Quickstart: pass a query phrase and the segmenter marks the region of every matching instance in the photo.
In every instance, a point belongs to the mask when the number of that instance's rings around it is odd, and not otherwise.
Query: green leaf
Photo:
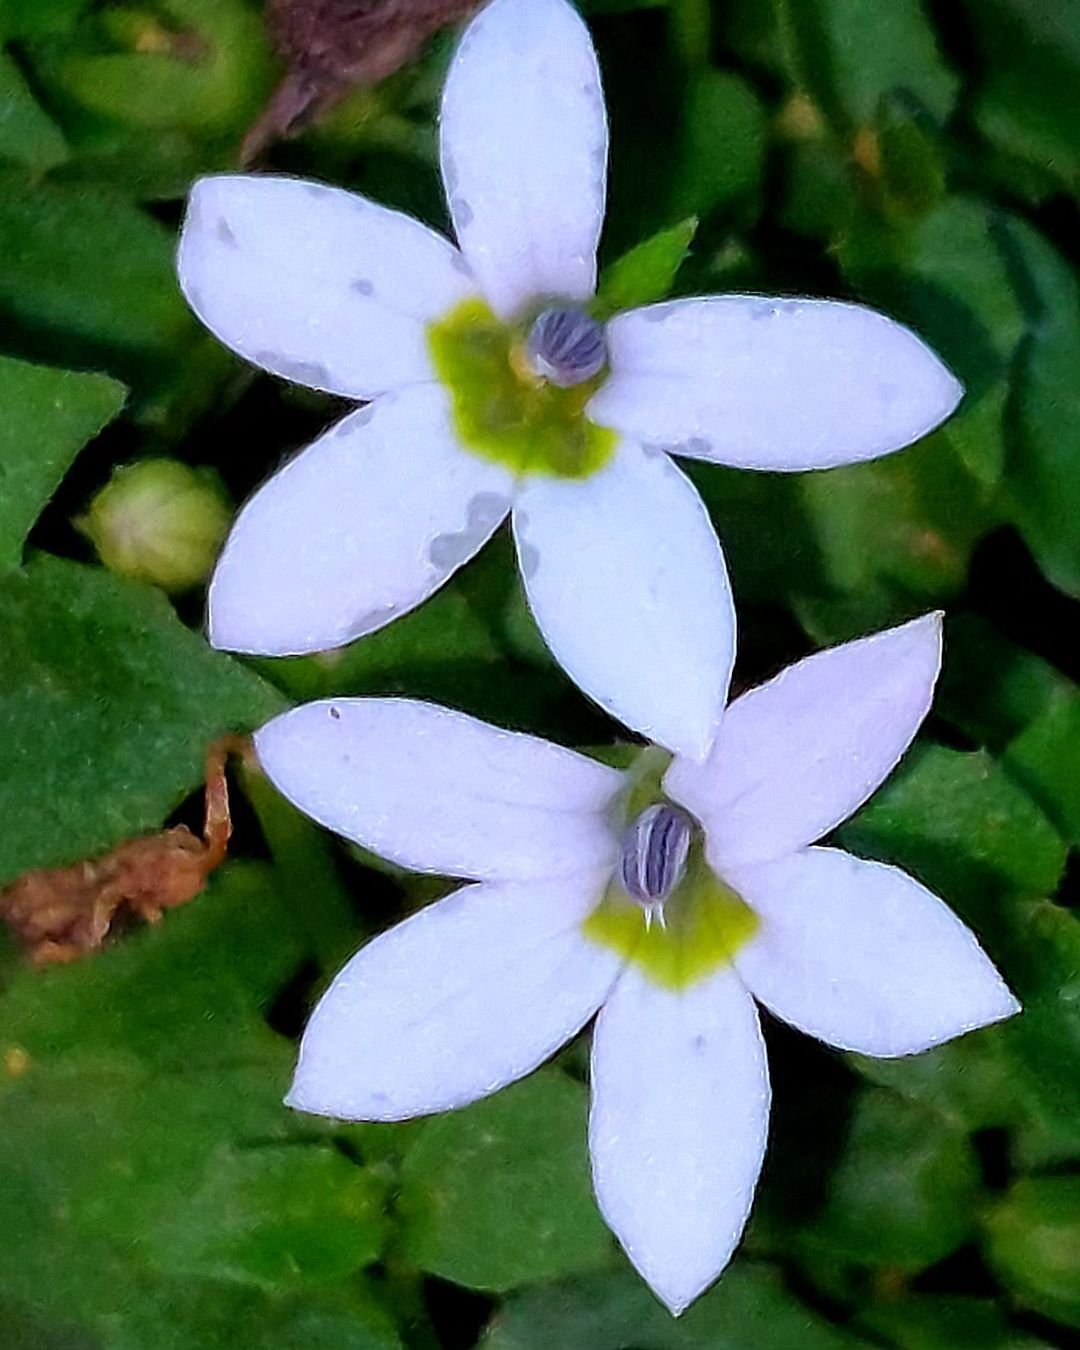
[[[1080,598],[1080,527],[1068,501],[1080,488],[1080,402],[1077,398],[1074,376],[1080,357],[1080,318],[1049,338],[1038,338],[1026,349],[1017,381],[1018,435],[1015,443],[1017,452],[1008,480],[1020,527],[1048,578],[1070,594]]]
[[[11,160],[40,173],[66,161],[68,150],[63,136],[41,107],[28,88],[16,64],[0,48],[0,160]]]
[[[171,232],[118,195],[83,185],[32,184],[10,173],[0,177],[0,314],[8,327],[21,333],[23,350],[47,360],[80,366],[97,365],[144,385],[151,371],[158,375],[198,333],[174,279],[174,241]]]
[[[1049,1344],[1010,1327],[1004,1312],[998,1304],[988,1299],[938,1294],[915,1294],[891,1301],[883,1301],[860,1311],[859,1324],[884,1337],[899,1350],[1049,1350]]]
[[[266,1028],[259,1007],[291,973],[304,953],[267,867],[229,865],[198,900],[94,959],[42,973],[25,967],[0,999],[4,1072],[0,1076],[0,1217],[7,1239],[0,1254],[0,1326],[9,1308],[39,1333],[65,1330],[108,1350],[189,1350],[193,1347],[326,1345],[370,1349],[396,1346],[392,1331],[364,1293],[327,1283],[372,1262],[384,1239],[383,1182],[327,1146],[325,1130],[286,1110],[281,1101],[293,1059],[292,1047]],[[309,1288],[301,1304],[288,1297],[302,1282]]]
[[[710,0],[669,0],[669,35],[672,46],[681,61],[691,69],[708,63],[712,41],[712,17]]]
[[[900,94],[940,122],[951,112],[960,83],[939,52],[937,37],[919,0],[775,0],[781,21],[788,67],[793,78],[819,105],[842,136],[872,121],[882,97]]]
[[[837,153],[834,146],[814,138],[787,146],[783,179],[784,197],[779,210],[779,223],[794,233],[829,242],[842,235],[855,210],[850,171],[843,157]]]
[[[206,1350],[336,1350],[403,1350],[392,1322],[370,1289],[354,1276],[346,1286],[334,1285],[298,1296],[283,1297],[224,1283],[158,1277],[129,1265],[108,1245],[83,1242],[75,1252],[60,1247],[49,1262],[38,1265],[33,1251],[27,1265],[44,1283],[41,1291],[24,1299],[8,1296],[0,1306],[0,1336],[4,1345],[23,1350]],[[71,1256],[85,1263],[77,1278],[72,1278]]]
[[[871,1090],[858,1097],[843,1150],[831,1173],[824,1208],[797,1236],[800,1245],[852,1264],[918,1271],[938,1262],[962,1245],[973,1232],[976,1203],[980,1197],[978,1165],[965,1131],[938,1114],[885,1091]]]
[[[961,463],[950,436],[943,430],[901,453],[865,464],[801,475],[759,474],[713,466],[686,465],[722,537],[735,584],[743,603],[778,605],[794,610],[802,626],[823,644],[866,634],[941,605],[964,589],[972,550],[994,518],[984,492]]]
[[[1061,702],[1032,721],[1027,728],[1008,745],[1003,754],[1003,761],[1009,771],[1042,807],[1066,839],[1074,846],[1080,846],[1080,694],[1074,690],[1068,702]]]
[[[608,315],[661,300],[668,295],[680,267],[686,258],[698,226],[697,217],[691,216],[675,225],[659,231],[625,253],[604,270],[600,280],[594,307],[599,314]]]
[[[946,177],[941,146],[919,117],[913,115],[908,108],[890,98],[883,105],[874,135],[880,163],[880,179],[886,209],[906,215],[922,215],[941,205],[946,193]]]
[[[96,1241],[140,1244],[140,1262],[155,1267],[161,1258],[147,1239],[201,1183],[219,1148],[232,1140],[260,1140],[277,1144],[294,1128],[279,1100],[289,1053],[283,1044],[277,1054],[257,1039],[226,1073],[194,1064],[186,1073],[153,1074],[134,1067],[121,1056],[73,1055],[61,1071],[35,1060],[0,1097],[6,1201],[5,1228],[9,1235],[20,1197],[28,1212],[17,1224],[29,1243],[43,1238],[62,1210],[73,1235]],[[91,1120],[84,1104],[89,1093],[95,1101]]]
[[[1015,518],[1048,579],[1071,594],[1080,597],[1080,522],[1069,504],[1080,490],[1080,400],[1074,376],[1080,357],[1080,289],[1074,271],[1043,237],[1026,225],[1011,220],[1004,238],[1028,312],[1030,338],[1022,350],[1015,377],[1011,408],[1014,430],[1005,480]]]
[[[1070,1327],[1080,1328],[1080,1176],[1021,1179],[989,1216],[986,1223],[986,1256],[1004,1283],[1019,1301]]]
[[[209,136],[243,132],[270,94],[274,75],[265,26],[257,12],[243,0],[162,0],[163,19],[148,10],[126,15],[113,8],[98,22],[104,31],[92,46],[85,41],[54,47],[37,64],[37,75],[54,96],[69,100],[88,113],[142,132],[181,131]],[[133,50],[95,51],[111,39]]]
[[[943,896],[974,927],[1023,1003],[1023,1013],[997,1029],[977,1034],[999,1038],[1016,1068],[1016,1086],[1027,1105],[1056,1127],[1074,1127],[1080,1116],[1080,924],[1073,913],[1051,902],[1030,898],[1054,892],[1062,876],[1066,852],[1064,842],[1022,788],[987,753],[964,754],[936,746],[911,753],[901,770],[841,832],[842,841],[857,852],[901,865]]]
[[[147,1259],[163,1273],[229,1280],[271,1290],[342,1277],[378,1259],[386,1234],[386,1182],[368,1170],[360,1168],[331,1146],[218,1147],[187,1192],[150,1224],[146,1240]]]
[[[901,769],[841,832],[842,841],[856,852],[895,858],[949,898],[977,903],[984,897],[991,911],[995,894],[1009,890],[1037,895],[1053,893],[1062,875],[1066,853],[1065,844],[1041,811],[986,752],[964,753],[937,746],[920,746],[910,753]]]
[[[251,729],[282,708],[281,700],[267,685],[226,656],[210,651],[200,636],[183,627],[161,592],[94,569],[42,556],[0,582],[0,736],[7,760],[0,781],[0,810],[6,822],[0,841],[0,883],[30,868],[66,864],[96,854],[129,837],[160,826],[165,816],[201,781],[207,745],[226,732]]]
[[[831,1325],[789,1293],[776,1269],[742,1262],[728,1268],[717,1285],[676,1321],[670,1317],[655,1300],[637,1275],[627,1272],[596,1275],[517,1293],[503,1304],[480,1343],[482,1350],[626,1350],[630,1346],[648,1350],[826,1350],[842,1350],[865,1343]]]
[[[1011,981],[1023,1004],[1023,1014],[1008,1025],[1006,1042],[1012,1049],[1017,1071],[1017,1087],[1042,1126],[1058,1138],[1072,1137],[1074,1149],[1080,1150],[1080,924],[1074,912],[1049,902],[1031,902],[1004,910],[995,939]]]
[[[717,229],[741,225],[756,217],[760,208],[768,127],[765,108],[751,81],[740,74],[700,64],[690,69],[675,55],[665,26],[655,22],[650,30],[647,18],[635,45],[614,48],[625,58],[605,67],[605,88],[612,125],[622,125],[623,135],[613,137],[609,205],[604,231],[608,247],[621,251],[682,218],[696,214],[707,227],[714,216]],[[648,82],[640,77],[648,69]]]
[[[740,63],[749,67],[767,70],[771,74],[779,74],[784,68],[779,18],[775,4],[763,4],[758,0],[730,0],[722,8],[713,7],[713,29],[725,48],[738,56]]]
[[[1080,1132],[1075,1118],[1063,1118],[1058,1114],[1042,1111],[1037,1098],[1028,1113],[1016,1122],[1011,1140],[1010,1157],[1014,1171],[1022,1174],[1062,1169],[1073,1164],[1080,1156]]]
[[[419,1131],[405,1158],[399,1209],[404,1226],[401,1246],[406,1259],[425,1270],[471,1288],[500,1291],[606,1264],[612,1259],[612,1241],[593,1203],[588,1173],[585,1094],[581,1087],[557,1072],[545,1071],[470,1108],[434,1119]]]
[[[988,1028],[978,1035],[963,1037],[920,1054],[893,1059],[877,1059],[859,1055],[849,1055],[849,1062],[865,1078],[939,1114],[955,1126],[973,1131],[1012,1124],[1023,1112],[1015,1086],[1015,1066],[1004,1040],[1005,1028]]]
[[[836,248],[844,271],[862,297],[913,327],[940,355],[966,386],[966,399],[942,432],[970,472],[982,484],[993,485],[999,480],[1006,462],[1006,440],[1002,424],[1010,369],[1027,325],[1023,303],[1015,285],[1015,269],[1005,240],[1012,218],[980,201],[952,195],[935,210],[906,224],[896,221],[887,225],[865,213],[856,217]]]
[[[1000,750],[1032,722],[1062,706],[1072,705],[1077,696],[1075,686],[1066,676],[1032,652],[1007,640],[995,627],[975,615],[962,614],[948,621],[946,632],[947,659],[937,693],[936,711],[977,741],[994,751]]]
[[[1001,240],[1012,218],[980,200],[953,195],[936,210],[905,227],[886,227],[869,217],[861,217],[840,244],[839,255],[846,274],[866,296],[912,326],[935,348],[967,386],[969,400],[982,395],[997,375],[1005,372],[1025,331],[1025,314],[1014,285],[1014,272]]]
[[[951,446],[974,480],[971,491],[977,501],[979,489],[996,488],[1005,469],[1008,455],[1008,430],[1006,426],[1010,388],[1010,374],[1003,371],[988,386],[976,387],[938,434],[943,441]],[[988,499],[984,522],[986,530],[1000,523],[1005,514],[998,496]]]
[[[674,150],[672,190],[669,207],[669,215],[704,217],[717,208],[754,197],[760,188],[764,161],[766,134],[765,111],[752,86],[740,76],[706,68],[689,74],[684,92],[680,134]]]
[[[84,962],[39,971],[22,966],[3,991],[0,1047],[68,1073],[89,1060],[123,1060],[139,1070],[180,1073],[194,1064],[228,1066],[237,1060],[237,1046],[249,1060],[255,1051],[272,1066],[276,1077],[284,1073],[289,1057],[284,1043],[270,1036],[257,1017],[310,953],[303,916],[278,876],[267,865],[233,861],[211,876],[204,895]]]
[[[36,518],[53,493],[76,455],[119,411],[125,401],[125,388],[107,377],[38,367],[0,356],[0,406],[5,410],[0,426],[0,571],[19,565],[23,543]]]
[[[1032,167],[1045,183],[1017,171],[1005,173],[1025,196],[1045,197],[1057,183],[1075,195],[1080,189],[1080,158],[1075,140],[1080,122],[1080,99],[1076,84],[1079,65],[1060,60],[1060,53],[1050,44],[1050,59],[1029,57],[1029,45],[1013,49],[1012,60],[1020,53],[1021,66],[997,69],[983,87],[975,103],[975,121],[983,137],[1003,154]],[[1046,97],[1047,81],[1054,80],[1055,97]]]
[[[975,119],[980,133],[1004,155],[1033,168],[1049,182],[1039,195],[1045,195],[1056,182],[1075,193],[1080,187],[1080,89],[1080,17],[1073,0],[964,0],[968,29],[977,47],[981,68],[974,106]]]
[[[800,617],[815,636],[826,641],[855,636],[934,607],[960,592],[965,584],[970,556],[989,519],[980,492],[956,454],[945,430],[902,453],[864,464],[800,476],[798,485],[820,562],[820,571],[792,578],[792,598]]]
[[[5,39],[18,38],[37,38],[70,30],[82,13],[89,7],[91,0],[4,0],[3,12],[0,16],[0,36]]]

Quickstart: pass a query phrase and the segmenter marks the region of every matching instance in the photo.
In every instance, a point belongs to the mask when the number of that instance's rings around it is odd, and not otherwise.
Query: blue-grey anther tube
[[[673,892],[685,875],[694,826],[686,813],[668,804],[656,804],[643,811],[629,827],[624,838],[619,870],[620,881],[628,896],[647,906],[659,905]]]
[[[535,319],[526,341],[526,353],[529,364],[535,373],[558,387],[567,388],[586,382],[599,373],[606,363],[607,355],[603,326],[583,309],[564,307],[545,310]]]

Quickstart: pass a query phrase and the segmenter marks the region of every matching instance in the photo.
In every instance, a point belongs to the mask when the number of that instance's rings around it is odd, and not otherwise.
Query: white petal
[[[699,759],[708,751],[726,696],[735,649],[735,614],[722,551],[704,506],[693,486],[668,458],[628,444],[602,471],[583,481],[535,477],[527,482],[515,502],[513,525],[530,608],[555,656],[580,687],[615,717],[658,744]]]
[[[462,251],[494,311],[509,318],[531,299],[548,296],[584,300],[594,293],[597,249],[604,213],[607,142],[607,125],[597,61],[586,26],[567,0],[492,0],[468,26],[448,74],[441,112],[441,163],[451,214]]]
[[[727,877],[763,921],[758,934],[734,957],[737,968],[757,998],[782,1020],[834,1046],[881,1058],[921,1052],[961,1034],[1016,1014],[1020,1006],[969,931],[942,901],[901,870],[832,849],[812,848],[779,860],[735,871]]]
[[[868,308],[835,301],[728,296],[668,302],[617,316],[607,330],[613,375],[594,397],[588,410],[597,422],[693,457],[748,468],[791,471],[825,468],[874,458],[913,443],[950,416],[964,390],[933,352],[909,329]]]
[[[723,873],[727,867],[779,857],[815,841],[849,817],[872,794],[900,760],[929,709],[941,659],[941,615],[934,613],[896,628],[820,652],[783,670],[775,679],[733,701],[723,716],[710,757],[703,766],[677,759],[666,774],[665,790],[705,824],[710,861]]]
[[[738,1242],[750,1210],[766,1142],[770,1096],[765,1050],[752,1000],[730,967],[679,994],[660,989],[631,966],[624,972],[598,1018],[593,1039],[590,1138],[594,1185],[601,1211],[640,1274],[675,1315],[683,1311],[722,1271]]]
[[[534,1069],[580,1029],[604,999],[619,971],[619,958],[583,938],[580,925],[601,894],[607,876],[593,873],[556,880],[470,886],[423,910],[367,945],[347,964],[318,1005],[302,1040],[299,1066],[287,1103],[301,1110],[348,1119],[395,1120],[460,1107],[493,1092]]]
[[[369,399],[389,389],[434,378],[426,346],[425,325],[476,289],[459,254],[445,239],[413,219],[339,189],[288,178],[237,175],[202,178],[192,190],[180,242],[178,264],[181,287],[199,318],[221,341],[258,366],[298,383],[357,399]]]
[[[433,384],[392,393],[343,420],[278,472],[243,508],[229,536],[212,581],[209,598],[209,631],[212,644],[223,649],[273,655],[293,654],[331,648],[378,629],[422,602],[488,540],[509,509],[512,480],[505,471],[460,449],[451,426],[446,396]]]
[[[264,772],[291,802],[318,822],[394,862],[414,870],[481,879],[511,879],[550,876],[613,863],[618,848],[604,814],[623,781],[621,773],[591,759],[532,736],[501,730],[464,714],[424,702],[395,698],[347,698],[309,703],[279,716],[256,733],[255,747]]]

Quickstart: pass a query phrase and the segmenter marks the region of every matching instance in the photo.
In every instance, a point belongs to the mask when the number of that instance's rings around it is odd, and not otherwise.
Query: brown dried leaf
[[[476,8],[480,0],[266,0],[266,18],[271,35],[289,70],[267,107],[246,136],[241,152],[241,161],[247,165],[275,139],[296,131],[303,123],[332,106],[355,87],[378,84],[415,57],[435,31],[455,22]]]
[[[164,911],[187,903],[203,891],[208,875],[224,860],[232,829],[225,767],[229,752],[247,753],[247,742],[230,736],[209,747],[206,764],[204,838],[200,839],[183,825],[122,843],[103,857],[67,867],[29,871],[0,892],[0,914],[37,964],[70,961],[101,948],[118,919],[130,916],[157,923]]]

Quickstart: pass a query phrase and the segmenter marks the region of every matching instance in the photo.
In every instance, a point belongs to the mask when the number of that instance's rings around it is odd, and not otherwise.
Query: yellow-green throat
[[[683,989],[731,962],[738,949],[756,933],[760,921],[740,896],[717,877],[706,861],[701,830],[688,812],[664,799],[660,783],[670,757],[652,750],[643,752],[624,801],[624,828],[619,865],[600,906],[584,922],[584,934],[637,964],[655,983],[672,990]]]
[[[466,299],[428,328],[428,344],[435,370],[450,395],[455,429],[464,446],[482,458],[501,464],[516,474],[535,474],[575,479],[586,478],[605,465],[616,447],[616,434],[589,421],[584,408],[607,372],[602,327],[582,308],[555,304],[541,308],[520,323],[503,324],[481,299]]]

